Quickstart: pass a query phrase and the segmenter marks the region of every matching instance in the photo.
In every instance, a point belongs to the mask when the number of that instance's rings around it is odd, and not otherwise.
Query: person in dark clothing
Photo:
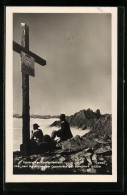
[[[38,129],[39,125],[36,123],[34,124],[33,125],[33,130],[31,132],[31,149],[32,151],[30,152],[35,153],[41,153],[52,150],[53,148],[54,150],[55,144],[49,135],[45,134],[47,135],[43,135],[43,133],[41,129]]]
[[[51,135],[51,139],[54,140],[56,136],[59,137],[60,137],[60,141],[66,141],[68,139],[72,138],[73,136],[71,132],[69,124],[65,118],[66,117],[65,114],[61,114],[60,117],[60,119],[61,129],[60,129],[57,131],[54,130]]]
[[[41,149],[41,147],[40,147],[43,141],[43,133],[41,129],[38,129],[39,125],[36,123],[34,124],[33,125],[33,130],[31,132],[31,149],[32,151],[30,152],[34,153],[38,153]]]
[[[33,140],[37,143],[44,141],[43,140],[43,133],[41,129],[38,129],[39,125],[36,123],[34,124],[33,125],[33,130],[31,132],[31,140]]]

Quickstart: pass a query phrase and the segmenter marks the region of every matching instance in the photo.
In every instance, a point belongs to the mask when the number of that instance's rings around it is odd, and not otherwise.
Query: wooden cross
[[[20,146],[20,150],[23,156],[29,153],[29,147],[28,145],[30,137],[30,116],[29,111],[30,113],[29,98],[29,74],[32,76],[34,76],[34,70],[32,66],[31,68],[31,64],[33,65],[34,61],[33,63],[31,63],[31,59],[32,59],[37,63],[43,66],[46,65],[46,61],[29,50],[29,28],[25,23],[21,23],[22,38],[21,45],[13,41],[13,50],[20,54],[21,55],[21,59],[22,77],[22,102],[23,100],[22,109],[22,118],[23,122],[22,127],[22,143]]]

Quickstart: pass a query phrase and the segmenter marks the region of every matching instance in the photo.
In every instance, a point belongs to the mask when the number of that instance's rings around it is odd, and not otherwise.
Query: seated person
[[[72,138],[73,136],[71,132],[69,124],[65,118],[66,117],[65,114],[61,114],[60,116],[60,120],[61,124],[60,122],[61,126],[61,127],[62,128],[57,131],[53,131],[51,135],[51,139],[54,140],[56,136],[59,137],[60,137],[60,141],[66,141],[68,139]]]
[[[39,126],[36,122],[34,125],[33,123],[33,130],[31,132],[31,140],[36,141],[34,142],[38,143],[43,141],[43,133],[41,129],[38,129]]]
[[[38,153],[40,150],[40,146],[43,141],[43,133],[41,129],[38,129],[39,125],[36,123],[34,124],[33,125],[33,130],[31,132],[31,149],[32,151],[30,152],[34,153]]]
[[[31,132],[31,141],[32,141],[31,145],[33,153],[40,153],[48,151],[54,149],[55,145],[54,145],[53,141],[49,135],[43,135],[43,133],[41,129],[38,129],[39,125],[36,123],[34,124],[33,125],[33,130]]]

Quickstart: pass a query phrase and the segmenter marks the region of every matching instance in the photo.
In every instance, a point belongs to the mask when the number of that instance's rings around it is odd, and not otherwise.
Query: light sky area
[[[20,44],[21,44],[21,23],[24,22],[29,26],[29,49],[47,61],[46,66],[41,66],[35,62],[35,77],[30,77],[30,114],[50,114],[52,115],[64,113],[67,115],[73,114],[80,110],[89,108],[93,110],[100,109],[101,113],[111,113],[111,14],[94,14],[90,13],[82,14],[68,14],[57,13],[49,14],[45,13],[41,14],[17,14],[19,13],[13,15],[13,40]],[[20,68],[20,55],[14,51],[13,54],[13,112],[22,114],[22,76]]]

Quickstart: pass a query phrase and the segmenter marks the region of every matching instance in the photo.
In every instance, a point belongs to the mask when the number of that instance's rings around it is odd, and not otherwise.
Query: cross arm
[[[19,53],[21,53],[21,51],[22,51],[34,58],[36,63],[37,63],[43,66],[46,65],[46,60],[45,60],[34,53],[28,50],[24,47],[23,47],[14,41],[13,42],[13,50]]]

